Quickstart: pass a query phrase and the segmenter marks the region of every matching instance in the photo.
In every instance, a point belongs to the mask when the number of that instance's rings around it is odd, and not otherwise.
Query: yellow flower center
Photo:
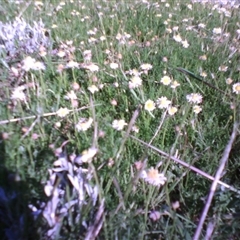
[[[158,170],[154,169],[149,169],[147,173],[148,178],[153,179],[157,179],[158,177]]]
[[[240,85],[237,85],[235,88],[236,91],[239,92],[240,92]]]

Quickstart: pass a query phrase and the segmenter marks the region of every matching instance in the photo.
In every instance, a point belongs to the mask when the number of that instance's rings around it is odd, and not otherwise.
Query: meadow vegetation
[[[216,188],[212,189],[213,197],[199,236],[194,239],[239,239],[240,233],[240,141],[239,137],[240,51],[240,21],[239,8],[174,0],[146,0],[118,1],[96,0],[42,1],[5,1],[0,7],[0,117],[0,224],[0,235],[5,239],[161,239],[192,239],[195,234],[213,182],[218,168],[223,165],[223,159],[227,161]]]

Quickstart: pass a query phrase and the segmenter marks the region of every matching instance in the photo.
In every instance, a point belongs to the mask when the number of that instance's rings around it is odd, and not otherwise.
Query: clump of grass
[[[31,4],[4,3],[3,9],[18,9],[7,20],[12,22],[20,15],[28,24],[42,20],[50,39],[52,50],[48,51],[42,40],[31,52],[21,52],[22,56],[19,62],[8,62],[0,67],[4,77],[0,83],[4,88],[0,89],[1,137],[1,149],[2,165],[0,201],[1,207],[1,221],[8,215],[0,231],[7,239],[11,239],[7,233],[15,226],[21,226],[15,233],[24,237],[29,235],[31,228],[27,223],[33,221],[34,232],[39,238],[88,239],[175,239],[180,238],[187,239],[207,237],[222,239],[239,236],[238,218],[239,186],[237,177],[239,137],[227,146],[233,128],[238,132],[239,112],[238,106],[240,89],[239,76],[239,16],[236,8],[222,8],[218,5],[208,6],[198,3],[171,1],[156,3],[152,1],[115,2],[103,1],[56,1],[52,3],[37,1]],[[209,188],[214,196],[206,215],[201,214],[206,204]],[[25,200],[14,207],[4,200],[13,193],[17,201]],[[229,164],[215,176],[223,155]],[[22,38],[15,41],[15,49],[21,51]],[[203,224],[200,235],[196,234],[201,216]],[[94,189],[99,189],[95,195],[91,195]],[[228,154],[222,154],[228,146]],[[210,189],[212,182],[216,185]]]

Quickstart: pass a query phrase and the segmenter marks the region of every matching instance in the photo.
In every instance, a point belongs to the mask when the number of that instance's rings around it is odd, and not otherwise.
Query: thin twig
[[[38,115],[37,117],[33,123],[31,125],[26,132],[21,138],[22,141],[32,130],[36,124],[38,121],[39,123],[40,118]]]
[[[153,141],[156,137],[160,131],[166,116],[167,110],[163,113],[161,120],[160,119],[160,123],[154,135],[150,141],[149,144],[152,144]]]
[[[37,116],[35,115],[33,116],[31,116],[19,118],[15,118],[13,119],[0,121],[0,125],[3,125],[8,123],[12,123],[24,120],[33,119],[37,118]],[[46,117],[56,115],[56,113],[47,113],[45,114],[44,114],[41,116]]]
[[[33,119],[37,118],[38,117],[46,117],[55,115],[59,114],[56,112],[52,112],[54,113],[47,113],[40,115],[36,115],[25,117],[19,118],[15,118],[13,119],[0,121],[0,125],[4,125],[4,124],[16,122],[24,120]],[[83,107],[78,109],[70,110],[69,111],[69,112],[78,111],[84,110],[90,108],[88,105],[87,107]],[[102,105],[100,104],[95,104],[97,105],[93,105],[95,106]]]
[[[18,15],[17,18],[21,18],[21,17],[23,14],[25,12],[32,2],[33,1],[31,1],[26,4],[26,5],[21,11]]]
[[[128,128],[123,139],[119,150],[116,156],[116,161],[118,160],[125,144],[125,142],[126,142],[129,135],[135,123],[141,109],[141,105],[139,105],[136,110],[135,110],[131,119],[128,125]]]
[[[238,123],[235,123],[233,129],[231,136],[228,143],[225,148],[222,158],[221,158],[219,167],[217,171],[213,182],[212,183],[208,197],[208,198],[203,211],[197,228],[194,236],[193,240],[198,240],[201,233],[202,228],[204,223],[209,209],[215,192],[218,184],[221,177],[226,164],[229,157],[230,152],[235,139],[236,138],[239,125]]]
[[[136,121],[140,111],[141,107],[141,105],[139,105],[136,110],[135,110],[131,119],[128,125],[128,128],[123,139],[120,147],[118,152],[116,156],[116,163],[117,161],[116,168],[114,169],[118,169],[119,164],[120,166],[120,161],[119,159],[122,152],[125,144],[134,125]],[[117,189],[118,193],[120,197],[120,201],[121,201],[118,207],[115,212],[117,212],[118,211],[120,207],[125,207],[123,196],[122,194],[116,178],[117,177],[113,176],[113,182],[115,186]]]
[[[173,156],[145,142],[131,135],[130,136],[130,137],[136,140],[146,146],[150,148],[156,152],[172,160],[177,163],[178,163],[183,166],[186,167],[202,176],[207,178],[210,180],[214,181],[215,178],[199,169],[187,163],[180,159]],[[217,183],[225,187],[230,190],[239,194],[240,194],[240,191],[233,187],[219,180],[218,179]]]
[[[211,240],[211,237],[214,231],[214,229],[216,225],[216,219],[212,219],[208,224],[206,233],[205,240]]]
[[[188,70],[185,69],[180,67],[177,67],[176,70],[177,70],[192,77],[208,86],[212,88],[213,89],[217,90],[219,92],[232,98],[233,97],[222,90],[209,83],[206,81],[205,81],[201,78],[197,76],[193,73]]]
[[[115,216],[118,212],[119,210],[119,209],[123,208],[125,210],[126,208],[124,202],[124,200],[123,195],[118,182],[116,178],[114,176],[113,181],[113,183],[115,187],[117,190],[117,191],[119,198],[119,204],[114,213]]]
[[[94,124],[94,128],[93,139],[92,147],[97,148],[98,148],[98,123],[96,119],[95,109],[94,107],[94,103],[91,95],[90,98],[90,106],[92,111],[92,115]]]

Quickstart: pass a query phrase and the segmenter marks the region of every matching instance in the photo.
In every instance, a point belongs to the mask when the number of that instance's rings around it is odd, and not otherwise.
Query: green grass
[[[1,123],[0,130],[2,137],[0,148],[1,179],[0,186],[8,193],[16,192],[18,197],[4,206],[9,212],[2,212],[0,218],[3,223],[0,233],[4,237],[5,230],[19,221],[20,217],[24,216],[24,227],[22,239],[31,239],[31,232],[43,240],[48,227],[47,223],[41,216],[29,226],[30,215],[27,205],[48,201],[43,189],[49,177],[48,171],[57,159],[56,151],[67,140],[66,149],[69,156],[73,154],[78,155],[92,146],[97,147],[98,152],[91,162],[84,163],[84,167],[94,173],[90,184],[99,188],[99,204],[105,198],[105,214],[102,228],[96,239],[192,239],[202,212],[211,185],[211,181],[159,154],[148,146],[144,145],[135,138],[153,146],[192,165],[213,176],[216,172],[232,131],[233,125],[239,118],[239,97],[232,90],[232,85],[239,82],[240,71],[239,38],[236,31],[239,27],[240,19],[238,9],[227,9],[232,17],[227,17],[217,9],[211,8],[195,3],[190,10],[187,2],[174,1],[169,1],[169,7],[164,3],[151,1],[147,4],[140,1],[65,1],[59,10],[60,1],[43,1],[43,6],[36,7],[32,4],[16,4],[5,1],[0,10],[5,13],[0,18],[1,22],[9,22],[19,15],[31,24],[42,19],[53,43],[46,56],[42,57],[37,53],[31,56],[45,64],[47,70],[41,71],[30,70],[19,79],[13,78],[8,69],[0,65],[1,76],[0,81],[0,112],[1,120],[22,119],[16,122]],[[215,225],[213,239],[237,239],[240,233],[239,224],[239,193],[218,187],[214,197],[200,239],[205,237],[208,221],[214,221]],[[221,180],[234,188],[239,190],[239,137],[237,137]],[[147,169],[161,164],[159,171],[168,179],[162,187],[152,186],[140,178],[140,173],[136,168],[136,161],[145,162]],[[71,223],[69,215],[63,222],[57,239],[84,239],[86,232],[79,227]],[[64,69],[61,73],[57,71],[59,64],[66,65],[70,59],[82,64],[85,60],[83,54],[85,50],[92,50],[92,62],[99,67],[98,71],[92,72],[82,68]],[[172,117],[163,109],[156,108],[150,113],[143,108],[148,99],[155,101],[165,95],[178,110]],[[129,89],[130,76],[127,71],[140,68],[143,63],[152,64],[152,69],[141,75],[142,85],[133,89]],[[193,112],[193,105],[187,101],[186,95],[196,93],[203,95],[202,110],[198,115]],[[12,101],[11,96],[13,89],[24,84],[33,84],[25,90],[26,101]],[[93,125],[86,131],[77,131],[75,126],[81,118],[93,118]],[[160,81],[165,74],[180,84],[176,89],[163,85]],[[73,41],[71,50],[65,50],[66,56],[62,58],[52,52],[57,51],[68,41]],[[127,124],[122,131],[118,131],[112,127],[112,121],[124,119]],[[65,96],[72,90],[76,93],[78,106],[74,108]],[[45,114],[57,112],[61,107],[72,110],[68,115],[62,118],[55,114],[49,116]],[[172,38],[178,34],[190,44],[186,49]],[[82,210],[82,219],[89,219],[90,205]],[[155,221],[149,216],[152,211],[160,212],[161,217]],[[9,63],[9,67],[21,67],[24,54],[17,63]],[[92,94],[87,88],[95,84],[100,90]],[[222,35],[213,35],[213,28],[222,28]],[[5,214],[15,219],[7,223],[3,221]],[[139,113],[134,123],[130,123],[137,108]],[[208,86],[200,78],[224,92],[223,93]],[[125,35],[122,45],[117,38],[118,34]],[[134,124],[139,128],[139,132],[130,131]],[[78,83],[81,89],[73,90],[73,83]],[[119,64],[115,70],[110,67],[112,62]],[[178,68],[182,68],[194,74],[182,73]],[[224,65],[228,67],[226,71],[220,71],[219,67]],[[226,84],[226,78],[232,78],[233,84]],[[178,201],[180,205],[176,210],[172,204]],[[38,115],[39,118],[25,119],[25,117]],[[204,55],[208,58],[204,62],[199,57]],[[204,78],[200,77],[202,72],[208,75]],[[179,28],[176,32],[172,30],[175,25]],[[198,24],[205,24],[205,28],[200,28]],[[88,34],[90,30],[94,31],[94,35]],[[67,200],[74,196],[69,193]],[[72,15],[75,10],[79,15]],[[115,99],[116,105],[110,104]],[[106,40],[100,40],[103,35]]]

